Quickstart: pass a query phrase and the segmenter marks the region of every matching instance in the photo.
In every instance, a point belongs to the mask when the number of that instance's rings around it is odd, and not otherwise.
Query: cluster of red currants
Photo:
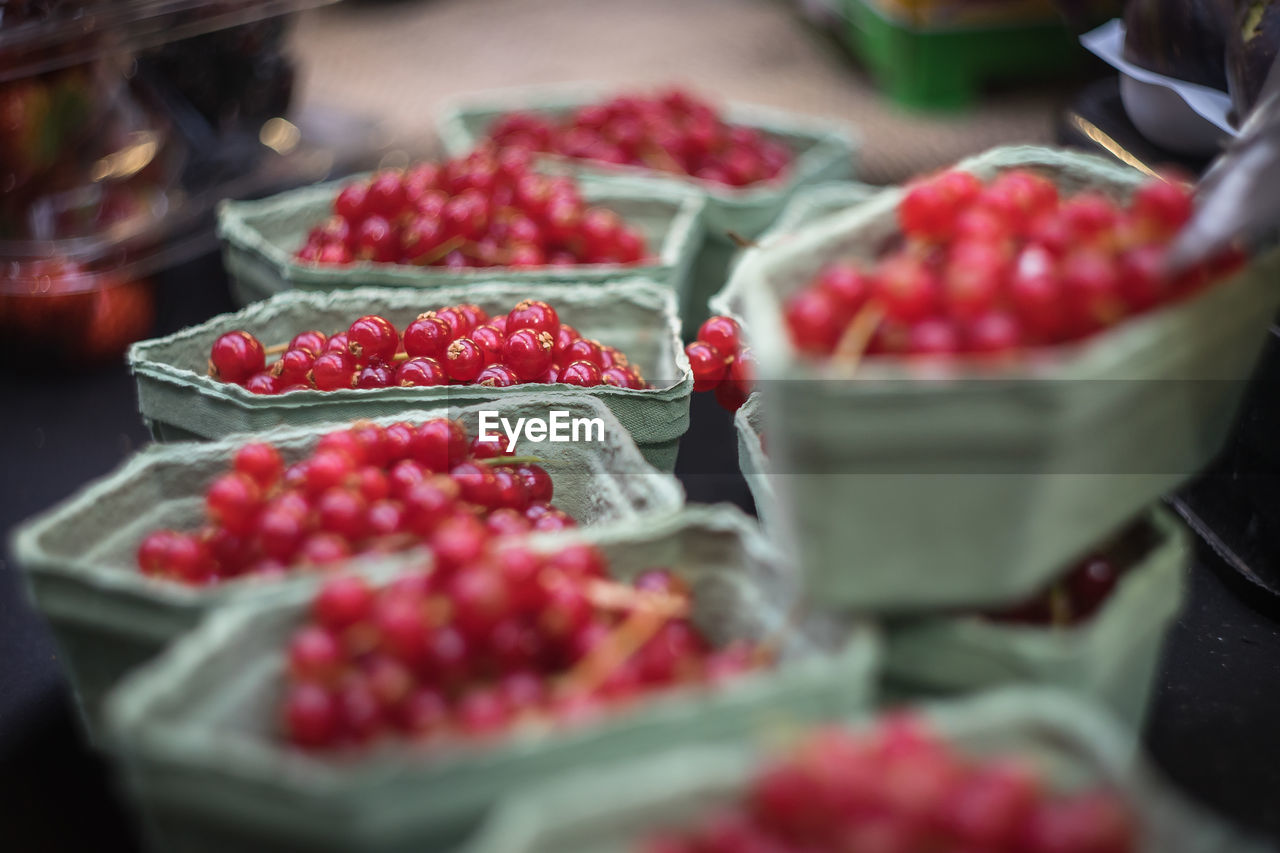
[[[1098,552],[1083,559],[1047,588],[1028,600],[996,612],[986,614],[991,620],[1017,624],[1067,626],[1079,625],[1091,619],[1102,607],[1131,566],[1112,553]]]
[[[250,332],[239,330],[221,335],[211,347],[208,372],[216,379],[241,385],[254,394],[278,394],[292,391],[475,384],[505,388],[522,383],[557,383],[585,387],[604,385],[635,389],[649,387],[638,369],[618,349],[581,336],[573,327],[560,322],[557,311],[545,302],[526,300],[517,304],[509,314],[492,317],[475,304],[461,304],[423,313],[406,327],[402,336],[391,322],[377,314],[360,317],[346,331],[329,336],[317,330],[302,332],[289,341],[279,359],[267,366],[266,349]]]
[[[692,177],[718,184],[744,187],[777,178],[789,167],[793,154],[785,144],[751,127],[727,123],[716,108],[684,90],[675,89],[655,97],[621,95],[602,103],[580,107],[561,121],[533,112],[511,112],[498,119],[490,129],[490,137],[501,146],[616,164],[638,166]]]
[[[502,151],[484,145],[463,158],[439,163],[422,163],[405,170],[384,170],[366,181],[349,184],[334,198],[332,218],[313,228],[295,255],[301,261],[326,265],[344,265],[359,261],[459,268],[501,266],[519,268],[589,264],[639,264],[649,252],[644,235],[609,208],[586,206],[576,182],[570,177],[551,177],[531,171],[529,152],[514,148]]]
[[[968,172],[950,170],[910,185],[896,210],[902,238],[869,269],[852,262],[833,263],[785,303],[785,319],[794,347],[811,356],[878,355],[1003,357],[1033,348],[1080,340],[1130,317],[1185,297],[1238,268],[1244,257],[1234,250],[1175,277],[1163,269],[1168,244],[1192,215],[1190,190],[1179,184],[1156,179],[1137,189],[1127,207],[1093,190],[1062,198],[1054,182],[1029,170],[1007,170],[985,185]],[[854,320],[871,312],[873,335],[847,353]]]
[[[741,329],[736,321],[726,316],[713,316],[703,323],[694,342],[685,347],[694,378],[694,391],[713,391],[721,406],[732,413],[741,407],[751,392],[755,363],[751,351],[742,340]]]
[[[738,644],[715,650],[687,618],[688,589],[666,570],[649,570],[632,587],[606,580],[606,558],[594,547],[573,544],[547,555],[517,544],[495,547],[477,539],[466,549],[437,554],[434,568],[405,574],[378,590],[353,575],[329,579],[312,602],[309,620],[294,633],[288,649],[288,685],[283,702],[284,729],[292,742],[310,750],[361,745],[386,735],[425,739],[493,737],[524,721],[584,722],[656,691],[677,685],[712,684],[764,662],[757,650]]]
[[[205,494],[205,524],[194,533],[164,529],[146,535],[137,552],[137,564],[144,574],[195,585],[211,584],[242,576],[277,576],[296,566],[323,567],[360,553],[402,550],[424,544],[443,557],[494,536],[513,536],[535,531],[555,531],[577,526],[569,515],[551,505],[553,481],[541,466],[516,458],[497,442],[469,441],[465,429],[455,421],[436,419],[415,426],[403,422],[384,427],[365,421],[321,437],[310,456],[287,466],[278,449],[267,443],[248,443],[236,453],[231,470],[212,481]]]
[[[1136,824],[1129,807],[1112,791],[1101,787],[1065,793],[1052,790],[1034,767],[1005,756],[977,758],[965,755],[932,732],[924,723],[906,715],[889,717],[865,733],[833,728],[809,733],[788,755],[770,762],[754,775],[741,801],[705,817],[694,828],[651,836],[637,848],[645,853],[740,853],[746,851],[890,851],[901,853],[1132,853],[1138,849]]]

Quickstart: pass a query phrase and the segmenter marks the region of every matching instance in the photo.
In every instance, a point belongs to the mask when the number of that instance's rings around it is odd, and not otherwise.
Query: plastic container
[[[77,2],[8,4],[0,36],[0,83],[109,55],[157,45],[286,13],[324,5],[334,0],[81,0]]]
[[[797,189],[817,182],[853,178],[859,141],[842,125],[782,111],[741,104],[727,104],[724,114],[728,122],[752,127],[786,143],[797,156],[783,181],[764,183],[744,188],[733,188],[634,167],[548,156],[558,167],[579,174],[656,176],[665,182],[685,187],[705,198],[707,238],[697,256],[692,279],[681,305],[681,314],[691,333],[707,316],[707,300],[722,286],[738,246],[729,233],[753,240],[771,224]],[[455,155],[467,152],[486,136],[491,123],[503,114],[515,110],[560,114],[609,97],[609,90],[596,86],[516,88],[468,95],[442,110],[437,128],[446,150]]]
[[[12,548],[37,606],[53,630],[91,731],[96,723],[103,694],[128,671],[155,655],[171,640],[191,628],[208,612],[235,600],[272,598],[314,586],[319,575],[299,572],[276,582],[250,578],[199,588],[147,578],[136,569],[135,552],[143,536],[158,528],[194,529],[203,519],[203,493],[209,482],[224,471],[236,449],[251,438],[243,435],[205,444],[154,445],[136,454],[116,471],[17,529]],[[605,425],[604,443],[537,443],[536,454],[545,459],[555,487],[555,503],[583,524],[635,523],[676,513],[683,504],[683,491],[675,480],[648,467],[605,407],[590,397],[551,394],[513,395],[500,406],[505,415],[535,414],[541,418],[554,407],[576,417],[601,418]],[[331,423],[262,433],[252,438],[275,442],[287,455],[302,456],[320,436],[342,424]],[[474,436],[480,406],[439,406],[376,419],[383,423],[443,416],[461,417]]]
[[[852,211],[828,218],[788,243],[763,249],[739,266],[753,348],[757,357],[774,482],[797,544],[813,598],[831,606],[892,612],[997,606],[1026,598],[1092,544],[1117,530],[1160,496],[1194,476],[1220,449],[1280,298],[1274,282],[1280,254],[1267,254],[1194,298],[1135,318],[1088,340],[1002,370],[930,374],[894,360],[866,358],[854,378],[840,376],[838,368],[796,357],[782,324],[781,301],[836,256],[870,256],[882,239],[894,233],[900,190],[887,190]],[[960,165],[986,178],[1008,167],[1031,167],[1052,176],[1068,192],[1087,186],[1122,195],[1144,179],[1141,174],[1090,156],[1041,148],[995,149]]]
[[[130,785],[162,849],[413,851],[446,849],[464,838],[502,796],[540,786],[556,772],[611,763],[676,744],[729,742],[752,738],[783,724],[849,714],[870,704],[877,650],[875,636],[863,627],[816,642],[798,630],[778,632],[787,623],[786,604],[795,598],[794,577],[785,573],[751,521],[730,507],[693,507],[688,513],[639,527],[584,532],[603,546],[615,577],[630,578],[653,566],[668,566],[693,583],[694,619],[714,642],[772,636],[783,640],[784,659],[775,670],[745,674],[710,693],[700,688],[670,690],[583,727],[557,730],[529,727],[488,745],[442,745],[436,750],[390,744],[361,756],[327,757],[302,753],[279,742],[272,706],[277,699],[284,660],[280,644],[297,622],[302,603],[284,603],[221,612],[122,687],[110,699],[109,719],[114,748],[123,757]]]
[[[1073,691],[1109,708],[1118,718],[1139,732],[1146,715],[1163,641],[1185,601],[1185,574],[1189,567],[1190,549],[1189,535],[1168,510],[1156,506],[1143,519],[1152,539],[1136,564],[1132,565],[1097,614],[1081,625],[1058,628],[1002,623],[975,616],[940,616],[906,620],[886,626],[887,651],[884,675],[886,691],[896,696],[920,697],[979,691],[1018,683],[1056,686]]]
[[[703,237],[702,200],[679,187],[660,182],[638,179],[579,182],[586,203],[609,208],[644,233],[655,259],[631,266],[593,265],[515,269],[497,267],[451,270],[446,268],[360,262],[338,268],[296,261],[294,254],[303,243],[309,229],[330,216],[334,197],[347,180],[290,191],[259,201],[227,202],[219,207],[218,233],[223,242],[224,265],[232,279],[233,295],[242,305],[290,289],[330,291],[368,285],[431,288],[467,284],[498,278],[535,286],[557,283],[601,283],[636,276],[652,279],[683,295],[694,258]]]
[[[755,240],[755,246],[744,250],[739,260],[762,246],[768,246],[790,239],[793,232],[800,230],[828,216],[850,208],[875,195],[881,188],[855,181],[833,181],[799,189],[785,207],[772,226]],[[742,297],[738,289],[743,281],[731,274],[724,287],[712,297],[709,303],[711,314],[730,316],[743,323]]]
[[[900,105],[925,110],[953,110],[965,107],[976,98],[983,83],[996,80],[1052,79],[1077,66],[1082,54],[1072,34],[1052,12],[1039,19],[951,24],[907,21],[883,11],[867,0],[841,0],[845,24],[845,45],[868,66],[889,97]]]
[[[571,397],[597,397],[613,411],[650,463],[663,470],[673,469],[680,439],[688,427],[692,374],[680,340],[673,293],[646,280],[628,280],[606,285],[593,284],[537,286],[501,281],[423,291],[404,288],[364,288],[327,293],[291,292],[167,336],[135,345],[129,352],[130,367],[137,378],[140,413],[158,439],[216,438],[230,433],[397,413],[406,409],[496,401],[533,390],[561,390]],[[477,385],[294,392],[284,395],[254,395],[241,387],[211,379],[206,368],[210,346],[223,332],[246,328],[266,343],[285,342],[301,331],[315,328],[328,333],[345,328],[360,315],[381,313],[401,330],[422,311],[472,301],[491,312],[506,312],[524,298],[546,299],[564,320],[585,335],[622,349],[654,387],[643,391],[602,385],[583,390],[562,385],[491,388]]]
[[[1134,739],[1093,706],[1057,692],[1007,690],[968,700],[922,708],[935,728],[960,748],[975,755],[1015,755],[1032,761],[1054,785],[1067,789],[1104,784],[1117,792],[1137,815],[1142,853],[1260,853],[1269,847],[1244,837],[1181,798],[1136,757]],[[637,850],[637,842],[656,830],[677,827],[741,796],[745,784],[766,754],[759,744],[745,743],[729,747],[674,749],[606,769],[593,768],[543,784],[508,802],[463,853],[620,853]]]

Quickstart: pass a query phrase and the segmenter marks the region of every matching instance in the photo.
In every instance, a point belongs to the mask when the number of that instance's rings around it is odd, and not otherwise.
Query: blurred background
[[[0,395],[11,415],[0,420],[5,487],[0,494],[0,531],[62,498],[148,441],[121,353],[134,340],[179,329],[233,307],[216,251],[215,208],[221,199],[263,197],[285,189],[439,154],[435,120],[449,100],[485,89],[584,81],[618,89],[680,84],[713,101],[743,101],[846,122],[861,137],[857,177],[873,184],[897,183],[999,144],[1071,144],[1147,167],[1173,163],[1196,173],[1219,143],[1182,145],[1205,128],[1157,109],[1165,95],[1124,90],[1115,68],[1081,45],[1078,34],[1121,14],[1120,3],[1033,0],[198,0],[0,0],[0,364]],[[1274,728],[1261,726],[1280,667],[1276,622],[1240,603],[1217,573],[1198,572],[1192,602],[1166,650],[1180,665],[1162,672],[1147,740],[1163,769],[1210,803],[1252,825],[1280,832],[1272,802],[1280,768],[1236,769],[1235,761],[1280,750]],[[21,850],[133,849],[135,840],[97,758],[79,743],[52,642],[27,606],[14,573],[4,566],[0,583],[0,824]],[[709,426],[684,447],[733,473],[733,484],[685,481],[692,500],[731,500],[747,505],[726,415],[705,399],[694,402],[694,421]],[[1148,45],[1213,43],[1213,30],[1199,25],[1207,3],[1189,3],[1178,22],[1147,23]],[[1128,58],[1171,75],[1195,80],[1193,51],[1163,51],[1189,58],[1174,68],[1137,49]],[[1276,27],[1269,16],[1263,31],[1273,59]],[[1238,94],[1219,86],[1227,109]]]

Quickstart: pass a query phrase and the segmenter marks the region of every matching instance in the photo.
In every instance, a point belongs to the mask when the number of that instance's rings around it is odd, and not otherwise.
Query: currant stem
[[[727,230],[725,233],[729,240],[735,244],[739,248],[744,249],[755,248],[761,245],[756,241],[745,237],[733,230]]]
[[[833,359],[842,361],[846,370],[851,373],[856,370],[874,334],[885,314],[883,307],[875,300],[867,302],[852,319],[839,340],[833,353]]]
[[[1070,624],[1072,615],[1071,598],[1063,582],[1059,581],[1051,589],[1049,595],[1051,622],[1055,627],[1064,627]]]
[[[689,601],[681,596],[652,591],[638,590],[634,587],[626,584],[604,580],[594,580],[587,586],[587,597],[598,607],[614,610],[630,610],[643,609],[656,610],[664,613],[670,618],[679,618],[687,615],[689,611]]]
[[[615,670],[624,663],[666,624],[668,616],[660,611],[649,609],[638,609],[633,611],[615,630],[601,640],[564,678],[559,687],[567,693],[583,692],[588,693],[595,689]]]
[[[547,460],[535,456],[528,455],[524,456],[501,456],[475,460],[478,463],[491,465],[496,467],[500,466],[534,464],[544,466],[549,464]]]
[[[280,355],[287,351],[289,347],[289,343],[284,343],[280,344],[264,347],[264,355],[270,356],[273,355]]]
[[[433,250],[425,254],[413,262],[417,265],[424,266],[429,266],[440,260],[453,251],[464,245],[465,241],[460,235],[447,239]]]

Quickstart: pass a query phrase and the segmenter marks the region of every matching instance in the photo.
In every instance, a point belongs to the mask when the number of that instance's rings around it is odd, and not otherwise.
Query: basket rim
[[[293,587],[310,588],[324,577],[297,569],[268,584],[254,577],[238,578],[211,586],[197,587],[143,576],[140,572],[107,565],[79,556],[64,558],[47,553],[40,540],[78,514],[106,500],[124,484],[145,475],[151,467],[170,461],[178,450],[200,458],[230,458],[236,450],[251,440],[275,443],[303,440],[350,426],[353,420],[343,419],[299,426],[283,426],[264,431],[238,432],[212,441],[149,444],[106,474],[94,480],[68,498],[17,525],[11,536],[11,547],[20,570],[27,575],[73,579],[106,590],[170,606],[197,608],[263,592],[266,585],[274,591]],[[657,499],[677,512],[686,504],[683,486],[670,474],[656,470],[645,459],[630,437],[616,441],[617,452],[644,474]],[[418,421],[467,415],[495,404],[487,401],[463,406],[439,405],[363,419],[384,425],[406,420]],[[586,395],[554,400],[554,404],[577,409],[605,421],[605,435],[628,436],[625,429],[604,402]],[[546,406],[548,395],[524,393],[502,401],[506,406]],[[391,554],[383,557],[356,554],[349,563],[359,565],[380,559],[404,559]],[[413,555],[424,553],[419,547],[399,553]],[[656,515],[670,514],[670,509]]]
[[[509,267],[482,267],[457,270],[390,263],[360,261],[341,267],[326,267],[297,261],[292,249],[270,240],[256,223],[290,210],[331,202],[341,188],[353,182],[369,178],[374,172],[365,172],[252,200],[222,200],[217,207],[217,236],[224,242],[268,262],[279,277],[292,283],[325,284],[360,273],[373,273],[427,286],[436,278],[482,281],[494,277],[559,280],[614,278],[619,276],[660,275],[679,267],[700,243],[705,200],[696,194],[666,182],[635,177],[619,178],[585,178],[578,181],[585,202],[605,206],[621,202],[655,202],[671,208],[664,235],[656,260],[629,266],[618,264],[597,264],[568,267],[537,267],[522,271]]]
[[[865,359],[857,366],[856,381],[842,383],[848,394],[890,396],[928,393],[940,383],[920,380],[978,380],[991,385],[1022,383],[1029,379],[1084,379],[1109,377],[1125,366],[1135,364],[1137,354],[1157,348],[1172,333],[1171,324],[1188,324],[1190,316],[1197,316],[1203,329],[1229,326],[1234,319],[1211,307],[1264,295],[1272,309],[1280,299],[1269,286],[1263,290],[1247,273],[1256,265],[1280,262],[1280,246],[1255,256],[1245,270],[1202,290],[1190,298],[1151,310],[1078,342],[1041,349],[1011,365],[987,366],[962,361],[952,365],[911,365],[899,359]],[[838,365],[830,365],[804,357],[794,349],[774,305],[780,300],[769,283],[794,247],[790,240],[749,250],[735,269],[729,287],[737,286],[746,296],[746,314],[755,334],[752,343],[765,379],[855,379]],[[1018,145],[998,147],[956,163],[952,168],[973,171],[1044,167],[1084,173],[1124,191],[1137,187],[1145,178],[1142,172],[1095,155],[1048,146]],[[889,186],[854,208],[823,218],[802,233],[817,243],[839,240],[891,216],[907,188]]]
[[[663,321],[663,330],[671,343],[675,369],[680,377],[661,387],[634,389],[602,385],[583,388],[557,383],[553,385],[523,384],[504,389],[467,385],[447,385],[403,388],[341,389],[335,391],[303,390],[280,395],[257,395],[238,385],[218,381],[206,375],[161,360],[151,355],[158,349],[204,336],[233,322],[250,324],[262,314],[271,314],[275,308],[343,303],[371,305],[383,299],[405,299],[406,289],[391,287],[363,287],[331,291],[287,291],[165,336],[137,342],[128,349],[126,359],[132,374],[178,386],[195,388],[202,396],[215,398],[247,411],[309,408],[368,400],[425,404],[438,396],[461,402],[530,393],[530,387],[604,399],[679,399],[691,393],[693,381],[691,367],[680,340],[681,326],[673,291],[645,278],[627,278],[592,289],[602,297],[628,301],[650,310]],[[490,296],[503,299],[513,292],[524,298],[546,297],[553,302],[564,300],[565,293],[542,292],[538,286],[502,279],[492,279],[470,285],[455,285],[411,292],[425,302],[447,304],[453,293],[472,301]]]

